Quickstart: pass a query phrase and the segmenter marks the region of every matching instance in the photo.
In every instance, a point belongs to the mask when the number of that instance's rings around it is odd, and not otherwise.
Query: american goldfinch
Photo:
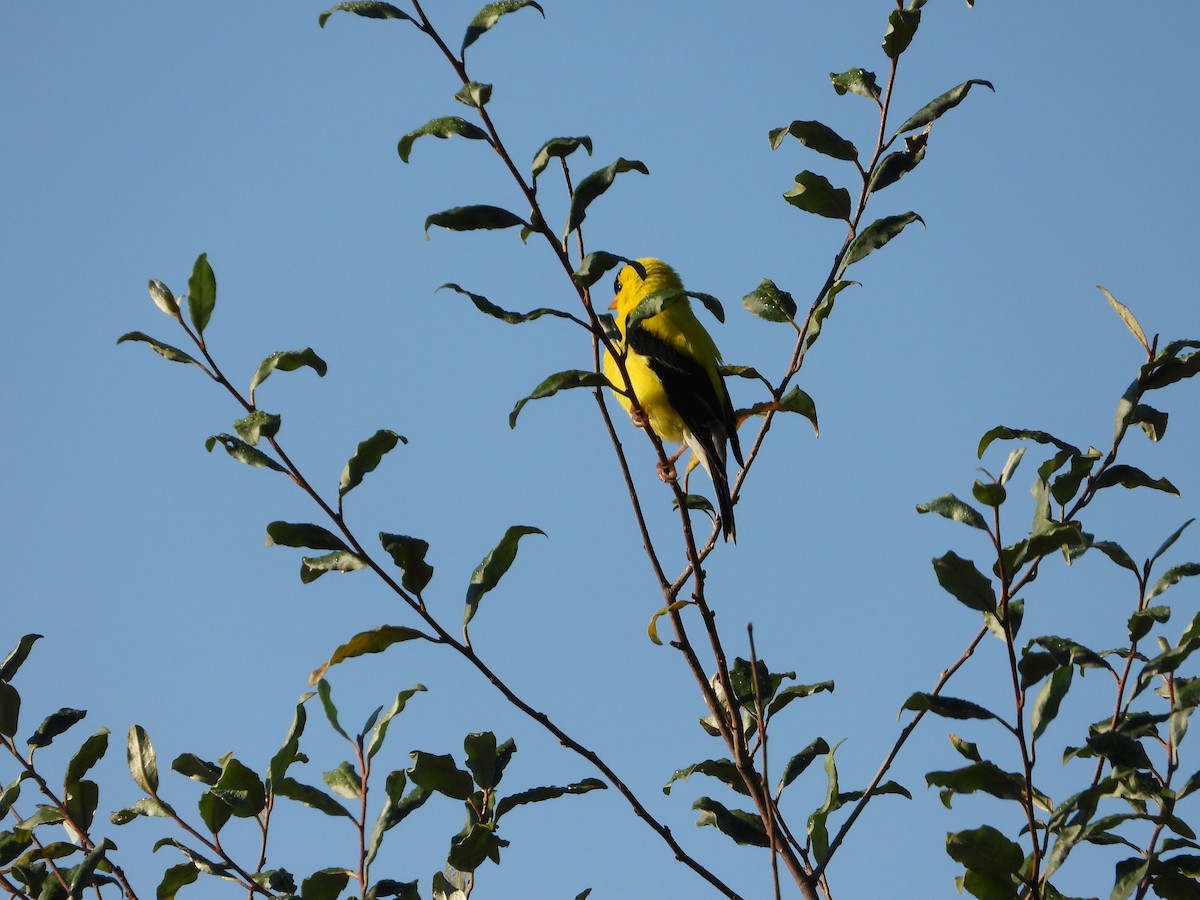
[[[733,408],[719,369],[720,354],[712,338],[696,318],[677,272],[659,259],[645,258],[637,260],[646,273],[643,278],[632,265],[623,266],[616,278],[613,305],[620,338],[615,347],[623,356],[631,385],[650,427],[662,440],[689,446],[714,483],[724,538],[736,540],[732,502],[726,466],[728,441],[739,464],[744,466]],[[675,298],[658,313],[628,325],[628,318],[643,300],[653,294]],[[625,384],[615,359],[607,352],[604,361],[605,376],[620,390]],[[618,391],[617,400],[637,422],[629,397]]]

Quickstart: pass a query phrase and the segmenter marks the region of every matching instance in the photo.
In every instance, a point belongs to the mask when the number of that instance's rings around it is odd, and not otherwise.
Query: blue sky
[[[516,689],[611,761],[692,851],[748,897],[767,895],[766,866],[710,829],[693,829],[692,799],[722,789],[696,780],[661,795],[671,772],[719,751],[694,723],[703,712],[678,655],[647,641],[644,628],[659,602],[594,405],[582,391],[531,404],[510,431],[510,408],[550,372],[588,365],[588,341],[557,319],[511,328],[437,286],[452,280],[510,309],[570,305],[573,297],[549,253],[511,232],[422,235],[427,214],[471,202],[520,208],[514,187],[481,142],[418,140],[405,166],[395,141],[435,116],[461,113],[452,71],[412,27],[339,15],[318,29],[319,4],[12,5],[0,30],[4,179],[0,184],[5,436],[3,645],[32,630],[47,635],[21,674],[25,731],[59,705],[89,709],[78,739],[105,724],[115,735],[101,809],[117,809],[137,796],[122,767],[121,737],[133,722],[147,727],[164,762],[187,750],[211,759],[229,751],[260,768],[281,742],[308,674],[345,637],[382,623],[412,624],[367,573],[298,583],[299,553],[262,546],[267,521],[312,521],[318,513],[280,478],[204,452],[204,438],[229,429],[239,411],[197,372],[115,339],[137,329],[176,344],[183,339],[145,297],[149,277],[183,293],[196,254],[208,252],[220,289],[208,340],[224,369],[243,387],[268,352],[314,346],[330,374],[278,373],[259,392],[264,406],[283,415],[287,451],[329,496],[354,446],[380,427],[409,437],[346,502],[358,533],[403,532],[429,539],[436,573],[426,598],[454,622],[470,572],[511,523],[540,526],[472,627],[476,646]],[[894,110],[902,117],[969,77],[993,81],[935,124],[926,161],[876,198],[875,215],[915,210],[925,219],[860,265],[798,381],[819,406],[821,439],[801,420],[779,422],[738,506],[738,543],[713,554],[708,581],[731,654],[745,654],[743,625],[754,622],[759,655],[805,682],[835,679],[837,691],[799,704],[772,743],[781,758],[820,735],[836,743],[843,788],[863,786],[895,738],[899,705],[958,657],[978,622],[937,587],[928,561],[950,549],[979,558],[985,548],[963,527],[915,515],[914,506],[949,491],[969,496],[979,435],[996,424],[1045,429],[1079,445],[1107,448],[1116,400],[1137,371],[1141,351],[1094,286],[1102,283],[1164,339],[1200,337],[1189,245],[1197,193],[1188,162],[1200,100],[1191,64],[1200,8],[1094,2],[1083,11],[1031,2],[934,2],[902,60]],[[876,128],[869,103],[833,93],[827,74],[856,66],[886,72],[879,44],[890,3],[646,4],[616,0],[602,7],[557,2],[508,17],[469,51],[472,76],[496,84],[490,111],[519,164],[551,136],[590,134],[596,154],[572,161],[576,179],[620,156],[644,161],[651,175],[625,174],[587,214],[588,249],[669,259],[690,287],[722,298],[728,323],[712,328],[727,360],[778,373],[790,349],[789,329],[746,316],[738,300],[767,276],[809,304],[843,236],[837,224],[793,210],[779,197],[807,167],[847,184],[853,171],[789,141],[772,153],[766,133],[795,119],[820,119],[866,148]],[[610,790],[514,813],[503,866],[482,871],[478,896],[696,897],[701,887]],[[409,749],[459,753],[464,733],[491,729],[518,742],[509,788],[573,781],[594,774],[447,655],[405,646],[330,673],[348,723],[419,680],[430,687],[392,727],[389,764],[404,767]],[[952,896],[956,867],[942,852],[943,833],[1013,816],[984,800],[944,810],[922,774],[958,764],[943,721],[926,721],[893,772],[915,799],[884,797],[871,807],[829,872],[836,896]],[[1163,392],[1172,423],[1161,446],[1131,435],[1128,462],[1172,479],[1183,497],[1110,490],[1087,527],[1143,556],[1200,507],[1194,384]],[[1026,628],[1108,646],[1120,638],[1133,587],[1090,556],[1069,571],[1049,565],[1031,591]],[[461,816],[449,800],[402,827],[378,873],[428,883]],[[349,860],[350,836],[300,808],[279,825],[277,863],[299,871]],[[649,444],[623,420],[621,435],[674,572],[680,567],[667,491],[657,483]],[[1000,643],[992,641],[949,692],[1005,703]],[[1057,752],[1104,710],[1100,691],[1047,732],[1046,783],[1057,786]],[[168,851],[145,858],[158,831],[139,822],[114,835],[150,892]],[[1113,858],[1100,853],[1063,878],[1081,896],[1108,894]],[[1006,533],[1019,535],[1032,511],[1025,488],[1043,455],[1031,448],[1014,486]],[[817,771],[791,787],[790,819],[800,827],[825,790]],[[428,10],[453,44],[476,6],[449,1]],[[313,719],[312,781],[342,758]],[[1174,588],[1171,636],[1196,612],[1196,586]],[[959,729],[1006,762],[1012,749],[986,729]],[[1200,559],[1196,533],[1186,533],[1167,562]],[[731,387],[740,406],[761,399],[742,381]],[[996,445],[982,463],[997,472],[1008,449]],[[184,806],[190,782],[168,786]]]

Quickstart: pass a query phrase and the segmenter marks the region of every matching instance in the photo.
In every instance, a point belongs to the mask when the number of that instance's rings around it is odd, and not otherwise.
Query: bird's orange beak
[[[608,308],[611,309],[616,309],[617,307],[617,298],[615,295],[614,298],[612,302]]]

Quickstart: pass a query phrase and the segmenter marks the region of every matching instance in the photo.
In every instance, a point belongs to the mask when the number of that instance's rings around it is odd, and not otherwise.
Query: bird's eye
[[[615,277],[613,289],[615,293],[620,293],[621,289],[621,283],[619,275]]]

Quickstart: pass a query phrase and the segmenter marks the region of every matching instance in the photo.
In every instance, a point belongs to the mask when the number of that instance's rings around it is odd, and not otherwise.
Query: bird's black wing
[[[732,435],[736,442],[732,408],[727,397],[719,397],[706,370],[695,360],[644,328],[635,326],[628,331],[627,342],[630,349],[648,360],[651,369],[662,383],[667,398],[689,431],[704,445],[712,460],[723,465],[725,461],[724,439]],[[740,460],[740,447],[736,455]]]

